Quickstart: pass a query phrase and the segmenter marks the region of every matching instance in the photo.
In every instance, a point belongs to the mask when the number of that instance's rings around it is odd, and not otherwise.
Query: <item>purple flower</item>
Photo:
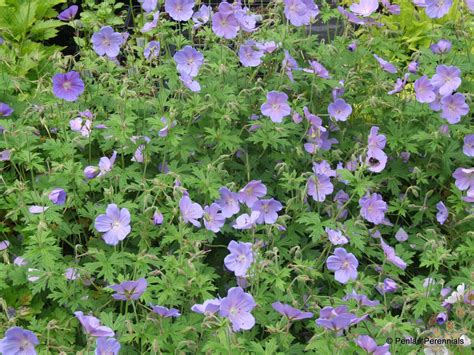
[[[454,93],[456,94],[446,96],[441,99],[442,110],[441,117],[447,120],[449,124],[454,124],[458,123],[461,119],[461,117],[466,115],[469,111],[469,107],[465,101],[465,96],[460,93]]]
[[[215,13],[212,17],[212,29],[215,34],[220,37],[227,39],[232,39],[236,37],[238,33],[239,29],[239,24],[235,16],[231,11],[231,13],[227,13],[219,11]],[[219,5],[219,10],[221,7]]]
[[[227,218],[232,216],[240,211],[239,200],[239,194],[231,191],[225,187],[219,188],[220,199],[215,202],[221,207],[222,211],[222,216]]]
[[[0,241],[0,251],[6,250],[9,247],[10,243],[8,240],[3,240],[5,241]]]
[[[309,61],[311,68],[307,68],[303,69],[303,71],[316,74],[317,76],[321,78],[326,79],[330,78],[329,72],[328,71],[323,65],[316,61]]]
[[[271,53],[275,51],[275,50],[279,48],[279,45],[277,44],[273,41],[269,41],[267,42],[259,43],[258,41],[256,44],[257,48],[263,51],[265,52],[263,53]]]
[[[412,0],[413,4],[418,7],[423,8],[424,8],[428,5],[426,5],[426,0]]]
[[[408,239],[408,235],[404,229],[402,228],[398,228],[400,229],[396,232],[395,237],[397,241],[402,242],[406,241]]]
[[[338,331],[349,328],[352,325],[354,325],[365,319],[367,316],[359,318],[353,314],[348,312],[347,306],[343,305],[335,308],[331,307],[324,307],[320,312],[320,317],[316,321],[316,325],[322,327],[326,328],[331,330]]]
[[[474,13],[474,0],[465,0],[465,2],[466,6],[471,13]]]
[[[442,54],[447,53],[451,50],[452,44],[449,40],[443,39],[442,39],[436,43],[431,45],[430,47],[431,51],[435,54]]]
[[[221,300],[219,312],[219,315],[228,318],[232,324],[233,331],[246,330],[251,329],[255,324],[255,319],[251,313],[256,304],[252,296],[239,287],[234,287],[229,290],[227,296]]]
[[[294,80],[292,72],[294,70],[300,70],[296,61],[289,53],[285,48],[284,53],[284,58],[282,62],[282,66],[286,73],[289,79],[293,82]]]
[[[198,220],[203,216],[204,212],[202,208],[198,203],[194,203],[188,196],[184,195],[181,199],[179,203],[180,212],[183,219],[185,223],[189,222],[195,226],[199,228],[201,225]]]
[[[436,316],[436,322],[440,325],[444,324],[448,319],[448,317],[446,313],[444,312],[440,313]]]
[[[14,111],[8,104],[0,102],[0,117],[6,117],[11,115]]]
[[[286,93],[275,91],[271,91],[266,96],[267,100],[261,107],[261,111],[264,116],[270,117],[271,120],[276,123],[281,123],[284,117],[288,116],[291,112],[291,108],[288,104],[288,97]]]
[[[232,240],[229,244],[227,248],[231,253],[225,257],[224,262],[227,269],[234,272],[235,276],[241,277],[245,277],[247,275],[247,271],[251,265],[254,259],[254,255],[252,249],[252,243],[236,242]]]
[[[153,215],[153,223],[156,225],[161,225],[163,222],[163,217],[162,213],[158,210],[157,209]]]
[[[261,58],[264,56],[264,51],[257,48],[257,43],[253,40],[248,40],[243,44],[241,45],[238,53],[241,64],[245,67],[255,67],[261,64],[262,62]]]
[[[232,227],[235,229],[250,229],[255,227],[258,219],[260,217],[261,213],[258,211],[252,211],[250,216],[247,214],[243,214],[236,218],[236,220]]]
[[[272,304],[272,308],[276,311],[289,319],[290,321],[299,320],[305,319],[313,317],[313,313],[309,312],[304,312],[295,308],[294,308],[287,304],[283,304],[280,302],[276,302]]]
[[[193,92],[199,92],[201,89],[201,87],[198,81],[194,80],[193,79],[192,77],[186,74],[183,74],[179,76],[179,78],[187,88]]]
[[[247,277],[236,277],[236,280],[237,286],[242,288],[245,289],[248,287],[248,282]]]
[[[384,151],[378,148],[369,148],[367,152],[366,163],[368,167],[368,171],[369,170],[376,173],[382,172],[381,171],[385,168],[387,161],[388,158]]]
[[[121,347],[119,342],[114,338],[99,337],[96,342],[96,346],[95,355],[118,355]]]
[[[204,206],[204,213],[203,220],[205,228],[216,233],[220,232],[220,229],[224,226],[226,217],[221,213],[221,207],[217,203],[213,203],[209,206]]]
[[[322,161],[318,163],[316,162],[313,163],[313,172],[317,175],[324,175],[328,177],[335,177],[336,175],[336,171],[332,169],[330,165],[326,160],[322,160]]]
[[[326,265],[328,269],[335,272],[335,280],[343,284],[347,283],[350,279],[355,280],[357,279],[357,273],[358,261],[352,253],[348,253],[344,248],[336,248],[334,251],[334,255],[329,256],[326,262]]]
[[[298,27],[305,25],[309,25],[312,20],[319,14],[319,10],[317,5],[315,4],[313,0],[284,0],[285,5],[284,10],[285,17],[289,20],[291,24]]]
[[[449,215],[448,209],[446,207],[442,201],[441,201],[436,204],[436,207],[438,211],[436,215],[436,218],[438,222],[442,225],[447,219]]]
[[[399,287],[397,283],[393,280],[389,278],[385,278],[382,284],[376,286],[377,291],[381,294],[383,295],[386,293],[394,293],[398,288]]]
[[[311,175],[308,181],[308,194],[316,201],[321,202],[325,201],[327,195],[329,195],[333,192],[334,188],[333,184],[330,182],[330,178],[328,176],[319,174]]]
[[[9,161],[11,157],[11,150],[7,149],[6,150],[0,151],[0,161]]]
[[[464,303],[469,305],[474,306],[474,290],[470,290],[465,292],[463,301]]]
[[[418,62],[414,61],[413,61],[409,63],[408,67],[408,71],[411,73],[416,73],[418,69]]]
[[[355,343],[360,347],[366,351],[367,353],[375,355],[390,355],[389,349],[390,345],[386,343],[385,344],[381,346],[377,346],[377,345],[374,339],[367,335],[361,335],[356,338]]]
[[[307,152],[312,154],[317,153],[318,149],[327,150],[331,149],[332,144],[338,143],[337,139],[329,138],[329,133],[321,124],[323,123],[319,117],[312,115],[315,119],[310,121],[311,125],[308,131],[307,136],[307,140],[308,142],[304,144],[304,148]]]
[[[252,207],[252,211],[261,212],[257,219],[256,223],[261,224],[263,223],[268,224],[274,224],[278,218],[278,212],[283,208],[282,204],[278,201],[272,198],[273,199],[263,199],[255,202]]]
[[[59,73],[54,75],[52,79],[53,83],[53,94],[58,98],[63,99],[67,101],[76,101],[80,95],[84,92],[84,83],[80,77],[79,73],[73,71],[63,74]]]
[[[435,90],[431,82],[426,75],[424,75],[415,81],[414,86],[416,96],[416,100],[421,103],[429,103],[433,102],[436,98],[436,94],[434,90]]]
[[[40,206],[36,205],[34,205],[29,207],[29,212],[32,214],[37,214],[44,213],[49,207]]]
[[[298,112],[294,111],[292,115],[292,119],[294,123],[298,124],[302,122],[302,117]]]
[[[368,145],[369,149],[373,149],[377,148],[381,150],[385,148],[386,143],[386,139],[385,135],[381,134],[378,134],[379,129],[380,128],[376,126],[372,126],[368,138]]]
[[[348,213],[347,209],[343,208],[345,203],[349,200],[349,195],[342,190],[339,190],[334,197],[333,201],[335,201],[337,205],[337,209],[336,216],[338,213],[338,219],[342,219],[343,220],[347,217]]]
[[[60,20],[65,21],[70,21],[74,19],[78,11],[78,6],[74,5],[73,5],[60,12],[59,15],[56,17]]]
[[[119,209],[116,204],[109,204],[106,209],[106,213],[98,216],[95,221],[95,227],[98,232],[104,233],[102,237],[106,244],[111,245],[117,245],[120,241],[124,240],[126,236],[130,233],[131,229],[130,224],[130,214],[127,208]]]
[[[348,243],[348,239],[338,230],[333,230],[327,227],[326,226],[325,230],[328,236],[328,238],[333,245],[343,245]]]
[[[84,175],[86,179],[90,179],[89,180],[94,178],[97,177],[100,172],[100,169],[97,167],[91,166],[87,166],[84,170]]]
[[[380,304],[380,302],[376,300],[373,301],[369,299],[368,298],[367,296],[362,294],[358,294],[354,291],[346,295],[342,300],[345,301],[352,299],[356,300],[359,305],[362,306],[374,307]]]
[[[426,5],[426,0],[412,0],[413,4],[418,7],[423,8],[424,8],[428,5]]]
[[[10,327],[5,333],[5,337],[0,340],[0,353],[6,355],[11,355],[15,354],[22,355],[36,355],[37,353],[34,347],[40,343],[36,335],[32,332],[28,330],[24,329],[20,327]]]
[[[64,204],[66,200],[66,193],[63,189],[59,188],[55,188],[57,189],[53,189],[48,196],[49,200],[53,203],[57,205],[64,205]]]
[[[374,55],[375,59],[378,61],[382,69],[385,71],[393,74],[397,72],[397,68],[394,65],[380,57],[375,54]]]
[[[187,45],[173,56],[175,62],[177,66],[177,70],[181,75],[186,74],[190,76],[190,77],[194,77],[198,75],[199,70],[203,63],[204,59],[203,55],[192,47]]]
[[[337,9],[344,17],[348,19],[348,21],[359,25],[367,25],[376,24],[371,22],[370,23],[371,18],[363,19],[346,10],[341,6],[338,6]]]
[[[381,239],[381,245],[385,255],[387,261],[391,263],[397,267],[403,270],[405,270],[407,265],[406,264],[401,258],[396,255],[395,250],[394,248],[385,243],[383,239]]]
[[[219,311],[221,301],[218,299],[208,299],[210,300],[206,300],[203,304],[196,304],[191,307],[191,310],[194,312],[207,315],[213,314]]]
[[[168,121],[164,116],[163,118],[162,116],[161,121],[164,125],[164,127],[163,128],[159,130],[159,136],[161,137],[165,137],[168,135],[169,129],[175,127],[176,125],[176,121],[174,121],[170,123],[168,123]]]
[[[400,7],[400,5],[396,4],[389,4],[391,3],[387,0],[382,0],[382,5],[386,8],[389,13],[395,15],[399,15],[401,10]]]
[[[79,117],[69,121],[71,130],[75,131],[76,132],[80,132],[83,137],[89,137],[92,129],[92,121],[88,119],[83,120],[83,118]]]
[[[439,94],[443,96],[449,95],[458,88],[461,84],[461,77],[460,79],[461,72],[459,68],[452,66],[439,65],[436,69],[436,74],[432,76],[431,83],[432,85],[439,90]]]
[[[449,287],[445,287],[447,288],[442,288],[440,292],[441,297],[445,298],[451,293],[452,289]]]
[[[169,309],[169,308],[157,305],[156,306],[152,306],[152,311],[157,314],[161,316],[166,318],[171,317],[179,317],[181,314],[178,309],[173,308]]]
[[[397,78],[395,85],[394,83],[394,88],[390,91],[387,93],[390,95],[392,95],[401,91],[402,91],[405,86],[409,75],[407,74],[405,74],[403,79],[399,78]]]
[[[150,31],[156,27],[157,26],[160,13],[161,12],[157,11],[153,14],[153,20],[144,24],[140,31],[143,33],[146,33]],[[157,43],[156,41],[152,41],[149,43],[153,42]],[[159,53],[159,48],[158,51]],[[145,50],[146,52],[146,49]]]
[[[75,268],[67,268],[64,274],[65,278],[68,280],[76,280],[80,275],[77,269]]]
[[[472,188],[467,191],[467,195],[464,197],[463,198],[463,199],[465,202],[474,203],[474,188]]]
[[[347,49],[351,52],[355,52],[357,48],[357,43],[355,42],[350,43],[347,47]]]
[[[387,212],[388,208],[387,203],[383,199],[381,195],[376,193],[370,194],[372,195],[367,194],[359,200],[359,204],[361,208],[360,210],[360,214],[363,218],[369,222],[373,223],[376,225],[381,224],[384,220],[385,216],[385,212]]]
[[[434,101],[430,103],[429,102],[429,106],[432,110],[437,112],[441,110],[441,101],[442,97],[438,94],[436,94],[436,97]]]
[[[452,175],[455,179],[456,179],[455,184],[458,189],[462,191],[467,190],[474,190],[474,168],[457,168]]]
[[[341,207],[349,200],[349,195],[344,191],[343,190],[339,190],[334,197],[334,200],[340,208]]]
[[[464,139],[463,151],[466,156],[473,157],[474,155],[474,134],[469,134],[465,136]]]
[[[112,329],[108,327],[100,325],[100,320],[93,316],[85,316],[82,311],[78,311],[74,313],[74,314],[78,320],[79,320],[83,327],[85,332],[86,333],[94,337],[113,337],[114,333]]]
[[[196,29],[207,23],[211,17],[212,11],[211,7],[210,7],[206,5],[201,5],[201,6],[198,11],[197,11],[193,14],[192,19],[195,24],[193,27]]]
[[[328,109],[328,111],[329,115],[337,121],[346,121],[352,112],[352,108],[351,105],[347,104],[343,99],[339,98],[334,101],[334,102],[329,104]]]
[[[114,58],[119,54],[121,45],[125,42],[124,37],[119,33],[114,31],[112,27],[108,26],[103,26],[100,31],[93,34],[92,39],[93,48],[96,53],[101,56],[106,55],[109,57]]]
[[[382,149],[386,146],[387,140],[384,134],[378,134],[379,127],[373,126],[370,130],[369,136],[367,140],[368,146],[366,161],[367,166],[368,166],[370,171],[377,173],[381,172],[384,169],[387,162],[387,156]]]
[[[191,18],[193,14],[194,0],[165,0],[165,10],[170,16],[173,20],[178,21],[187,21]]]
[[[141,5],[142,9],[147,13],[151,12],[155,10],[157,6],[157,0],[138,0],[138,1]]]
[[[112,294],[113,299],[126,301],[129,300],[136,300],[140,298],[147,288],[148,284],[145,278],[142,278],[136,281],[125,281],[119,284],[108,286],[117,293]]]
[[[360,16],[367,17],[369,16],[376,11],[379,5],[378,0],[360,0],[360,2],[358,3],[354,3],[350,6],[350,10],[356,14]]]
[[[234,15],[241,29],[246,32],[251,32],[255,31],[256,23],[256,16],[250,12],[248,8],[245,7],[240,9],[238,7],[234,13]],[[238,6],[236,2],[234,6]]]
[[[407,152],[405,151],[400,153],[400,157],[403,162],[404,163],[408,163],[409,160],[411,155],[410,152]]]
[[[344,84],[344,80],[340,80],[339,83],[340,85],[336,87],[333,88],[332,93],[333,101],[335,101],[343,95],[345,91]]]
[[[265,196],[267,192],[266,186],[259,180],[252,180],[243,188],[239,192],[238,198],[241,203],[245,203],[250,209],[256,201],[261,197]]]
[[[24,258],[19,256],[20,257],[16,257],[13,262],[15,264],[13,265],[19,266],[23,266],[28,264],[28,263]]]
[[[440,18],[444,16],[448,13],[450,9],[452,4],[452,0],[425,0],[426,5],[425,10],[427,16],[431,18]]]
[[[143,163],[144,161],[144,156],[143,152],[145,149],[145,144],[140,144],[135,151],[131,160],[139,163]],[[139,140],[143,140],[145,142],[143,143],[148,143],[152,140],[149,137],[145,136],[133,136],[129,139],[136,145]]]

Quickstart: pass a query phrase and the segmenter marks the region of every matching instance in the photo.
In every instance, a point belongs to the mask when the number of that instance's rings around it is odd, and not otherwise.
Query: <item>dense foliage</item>
[[[396,3],[375,0],[343,1],[338,8],[325,1],[299,0],[272,1],[264,8],[237,3],[211,8],[190,0],[142,1],[139,11],[114,0],[84,1],[80,10],[56,0],[0,0],[0,196],[0,354],[17,354],[20,346],[28,353],[156,354],[160,353],[345,354],[470,353],[473,320],[474,186],[474,132],[472,122],[474,3],[468,0],[402,0]],[[62,25],[71,28],[78,53],[64,56],[59,47],[48,44]],[[456,340],[445,344],[422,343],[424,338]],[[327,24],[327,34],[316,30],[313,24]]]

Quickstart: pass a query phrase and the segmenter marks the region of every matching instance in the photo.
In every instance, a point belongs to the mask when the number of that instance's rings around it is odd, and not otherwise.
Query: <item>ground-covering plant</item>
[[[472,286],[474,174],[474,132],[472,122],[474,3],[470,0],[343,1],[337,4],[307,0],[271,1],[266,8],[254,8],[251,3],[221,3],[216,7],[187,0],[143,0],[139,11],[114,0],[92,1],[52,10],[60,1],[0,0],[0,8],[16,16],[0,15],[1,121],[0,240],[0,354],[163,354],[170,353],[247,354],[362,354],[471,354],[474,292]],[[54,37],[59,21],[73,29],[77,54],[65,55],[41,41]],[[311,24],[334,22],[343,34],[324,38],[315,34]]]

